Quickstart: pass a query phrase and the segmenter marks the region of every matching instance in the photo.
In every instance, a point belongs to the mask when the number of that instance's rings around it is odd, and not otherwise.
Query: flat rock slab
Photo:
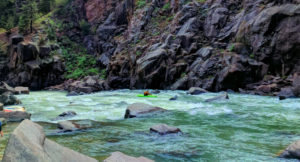
[[[25,119],[30,119],[31,115],[30,113],[18,111],[12,112],[8,112],[0,111],[0,118],[6,118],[7,121],[15,122],[19,122]]]
[[[5,151],[2,161],[5,162],[24,162],[28,161],[33,162],[97,162],[97,160],[60,145],[46,138],[43,128],[39,125],[29,120],[24,120],[13,132],[10,137],[7,145]]]
[[[159,125],[155,125],[150,128],[151,133],[152,132],[155,132],[160,134],[162,135],[174,133],[178,133],[182,131],[178,128],[171,126],[169,126],[165,124],[157,124]]]
[[[15,87],[14,90],[15,90],[15,94],[29,94],[29,92],[30,92],[28,87]]]
[[[208,93],[208,91],[204,89],[197,87],[192,87],[188,90],[188,94],[195,95],[201,94],[204,93]]]
[[[167,111],[164,109],[159,107],[155,107],[147,104],[139,103],[135,103],[130,105],[129,105],[126,110],[125,114],[125,118],[132,118],[141,116],[156,112],[163,111]]]
[[[64,132],[76,131],[80,130],[89,129],[87,128],[92,128],[94,123],[92,122],[94,121],[88,120],[79,120],[77,121],[66,121],[58,122],[58,128],[60,129]]]
[[[137,157],[139,158],[135,157],[129,156],[120,152],[113,152],[110,157],[109,157],[102,162],[154,162],[154,161],[144,157]]]
[[[300,160],[300,140],[297,141],[289,145],[279,156],[279,157],[284,158],[289,158],[296,159]]]
[[[75,131],[78,130],[77,126],[70,121],[61,121],[63,122],[58,122],[58,128],[63,130],[65,132],[71,131]]]

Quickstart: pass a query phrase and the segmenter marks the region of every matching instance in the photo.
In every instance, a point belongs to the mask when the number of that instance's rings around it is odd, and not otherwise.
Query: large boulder
[[[150,128],[150,131],[153,132],[159,133],[161,135],[176,133],[178,133],[182,131],[178,128],[171,126],[169,126],[165,124],[157,124],[159,125],[155,125]]]
[[[141,116],[156,112],[165,111],[167,110],[164,109],[159,107],[155,107],[147,104],[139,103],[135,103],[130,105],[129,105],[126,110],[125,114],[125,118],[132,118]]]
[[[34,162],[59,162],[63,161],[66,162],[97,162],[97,160],[84,155],[70,149],[62,146],[48,139],[47,139],[42,127],[39,125],[34,123],[29,120],[24,120],[13,132],[10,137],[7,145],[5,151],[2,162],[23,162],[27,161]]]
[[[295,73],[293,77],[293,92],[296,97],[300,97],[300,73]]]
[[[109,157],[102,162],[154,162],[154,161],[144,157],[140,157],[136,158],[136,157],[129,156],[120,152],[113,152],[110,157]]]
[[[6,121],[19,122],[25,119],[30,119],[31,115],[30,113],[20,111],[8,112],[0,111],[0,118],[4,118],[8,120]]]
[[[191,87],[188,92],[188,94],[195,95],[202,94],[203,93],[207,93],[208,91],[204,89],[197,87]]]
[[[228,93],[226,92],[224,94],[208,99],[205,100],[205,102],[210,102],[222,100],[228,100],[229,98]]]
[[[10,44],[12,45],[16,45],[24,40],[24,37],[21,35],[13,35],[15,36],[11,36],[10,39]]]
[[[279,157],[283,158],[287,158],[298,159],[300,160],[300,140],[297,141],[291,144],[281,153]]]

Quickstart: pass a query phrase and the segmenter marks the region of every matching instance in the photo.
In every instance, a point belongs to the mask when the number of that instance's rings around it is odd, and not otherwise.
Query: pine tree
[[[22,6],[22,10],[21,15],[19,18],[19,30],[22,32],[24,32],[30,29],[30,33],[34,32],[33,31],[33,23],[37,16],[38,11],[36,2],[34,1],[36,0],[28,0],[27,3]]]

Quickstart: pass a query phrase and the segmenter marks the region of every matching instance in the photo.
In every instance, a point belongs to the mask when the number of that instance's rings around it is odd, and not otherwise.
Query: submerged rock
[[[73,91],[69,92],[66,96],[78,96],[80,94],[76,93],[78,92]]]
[[[172,101],[173,100],[177,100],[178,96],[176,94],[175,96],[170,98],[169,100]]]
[[[29,120],[25,120],[17,127],[11,135],[7,145],[5,151],[2,162],[23,162],[27,161],[34,162],[42,162],[40,161],[49,162],[58,162],[62,161],[69,162],[98,162],[94,159],[62,146],[46,138],[45,134],[42,127],[40,125],[36,124]]]
[[[77,115],[77,113],[73,111],[66,111],[68,112],[64,112],[57,116],[56,118],[52,119],[53,120],[63,120],[64,119],[73,117]]]
[[[152,113],[162,111],[167,111],[164,109],[159,107],[155,107],[147,104],[139,103],[136,103],[129,105],[127,108],[125,113],[125,117],[123,118],[132,118],[141,116],[146,115],[150,113]]]
[[[188,94],[195,95],[202,94],[203,93],[207,93],[208,91],[204,89],[197,87],[192,87],[188,90]]]
[[[108,158],[103,161],[106,162],[154,162],[154,161],[144,157],[137,157],[139,158],[135,157],[129,156],[125,154],[124,154],[121,152],[113,152]]]
[[[25,119],[30,119],[31,115],[30,113],[20,111],[8,112],[0,111],[0,118],[4,118],[8,120],[7,121],[19,122]]]
[[[289,146],[278,156],[282,158],[286,158],[299,159],[300,160],[300,140],[297,141],[289,145]]]
[[[160,134],[162,135],[174,133],[178,133],[182,131],[178,128],[171,126],[169,126],[165,124],[157,124],[159,125],[155,125],[150,128],[151,133],[152,132],[155,132]]]
[[[222,100],[228,100],[229,98],[228,93],[227,92],[223,94],[209,99],[205,100],[205,102],[210,102]]]

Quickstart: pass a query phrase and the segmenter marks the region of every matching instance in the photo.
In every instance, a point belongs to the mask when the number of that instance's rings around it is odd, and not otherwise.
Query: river
[[[66,92],[44,91],[32,92],[28,95],[21,95],[17,96],[22,102],[28,112],[32,113],[32,120],[42,125],[48,137],[60,144],[102,161],[109,156],[111,152],[120,151],[132,156],[144,156],[159,162],[170,161],[174,162],[185,161],[190,162],[197,161],[282,161],[283,159],[276,158],[277,154],[293,141],[300,139],[300,99],[289,99],[281,101],[274,97],[237,94],[229,94],[230,100],[205,103],[204,100],[218,95],[218,93],[209,93],[195,96],[187,95],[185,91],[161,91],[157,98],[140,98],[135,95],[142,94],[143,90],[119,90],[115,91],[106,91],[87,95],[66,97]],[[93,128],[81,132],[58,134],[56,128],[56,123],[51,120],[64,111],[75,111],[78,115],[71,120],[89,119],[95,121]],[[136,102],[140,102],[164,108],[170,111],[152,116],[140,118],[124,119],[125,110],[127,106]],[[181,128],[183,134],[161,136],[148,131],[150,127],[159,123],[163,123]],[[17,123],[11,123],[3,127],[6,136],[0,139],[0,160],[3,153],[9,135],[17,125]],[[177,101],[169,101],[170,97],[178,95]]]

